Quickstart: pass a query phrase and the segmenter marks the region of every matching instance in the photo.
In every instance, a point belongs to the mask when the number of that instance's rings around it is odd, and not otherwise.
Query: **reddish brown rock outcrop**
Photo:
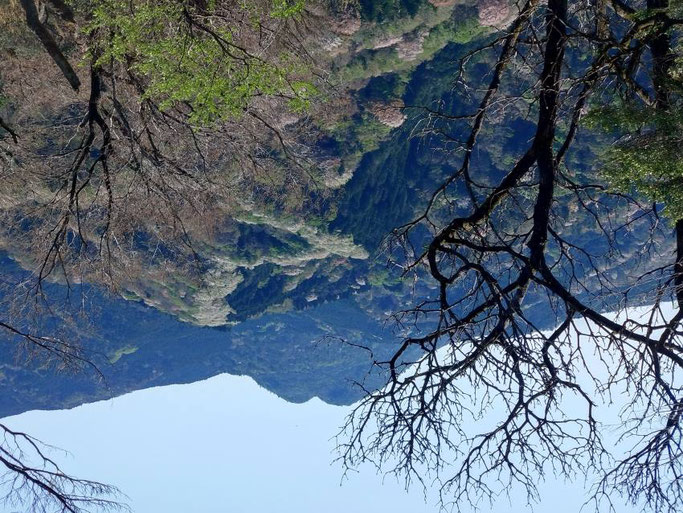
[[[370,111],[376,118],[379,122],[387,126],[394,128],[400,127],[405,122],[406,116],[403,111],[404,105],[403,100],[396,100],[389,103],[375,102],[368,107]]]
[[[499,28],[503,27],[509,19],[512,11],[508,0],[479,0],[477,4],[478,10],[478,17],[480,25]]]

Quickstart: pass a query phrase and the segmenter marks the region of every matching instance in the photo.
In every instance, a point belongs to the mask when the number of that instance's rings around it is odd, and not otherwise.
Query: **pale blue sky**
[[[408,494],[392,479],[383,480],[368,466],[341,484],[341,468],[332,462],[333,437],[349,408],[328,405],[317,399],[298,405],[285,402],[246,377],[222,375],[201,382],[142,390],[111,400],[85,405],[68,411],[30,412],[2,421],[12,428],[25,430],[44,441],[71,451],[69,456],[54,454],[68,472],[118,485],[129,496],[135,513],[330,513],[401,512],[414,513],[439,511],[431,497],[426,505],[421,490],[415,488]],[[577,513],[584,499],[583,483],[571,484],[549,481],[540,486],[544,500],[533,509],[538,512]],[[480,511],[502,513],[529,511],[522,497],[513,495],[514,508],[504,498],[492,509],[484,507]]]

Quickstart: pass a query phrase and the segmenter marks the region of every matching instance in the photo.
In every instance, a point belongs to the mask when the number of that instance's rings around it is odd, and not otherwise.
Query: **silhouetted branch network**
[[[680,434],[683,411],[683,222],[675,223],[672,245],[670,225],[659,219],[658,206],[644,205],[637,196],[611,192],[586,159],[593,140],[578,133],[587,108],[621,97],[657,108],[669,94],[667,73],[672,61],[671,35],[681,23],[667,2],[579,2],[530,0],[522,4],[504,36],[466,59],[496,52],[476,110],[462,113],[429,108],[426,131],[432,141],[441,135],[455,150],[449,155],[453,172],[433,193],[420,217],[396,230],[391,242],[407,256],[403,269],[423,275],[434,284],[434,296],[395,316],[401,325],[414,328],[389,360],[375,363],[387,370],[388,383],[359,402],[341,433],[340,457],[349,469],[367,460],[407,480],[440,487],[442,504],[459,508],[493,499],[516,484],[533,500],[539,498],[540,477],[551,471],[562,477],[598,475],[592,498],[597,508],[613,506],[611,493],[616,490],[634,503],[644,503],[653,511],[678,511],[683,505],[683,439]],[[534,133],[504,154],[512,163],[498,171],[481,155],[515,116],[533,122]],[[626,456],[613,460],[599,422],[599,406],[621,395],[628,405],[622,412],[623,430],[619,446],[629,445]],[[463,62],[458,80],[466,82],[471,69]]]
[[[6,426],[0,424],[1,441],[0,448],[0,464],[4,469],[0,483],[0,489],[3,494],[2,503],[13,508],[21,507],[28,511],[40,513],[76,513],[90,511],[119,511],[128,509],[113,498],[120,496],[119,490],[112,486],[98,482],[76,478],[63,472],[46,451],[54,450],[25,433],[12,430]]]

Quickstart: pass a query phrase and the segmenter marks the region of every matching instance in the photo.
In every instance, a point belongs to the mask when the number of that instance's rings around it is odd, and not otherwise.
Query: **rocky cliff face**
[[[515,13],[516,9],[511,6],[509,0],[479,0],[477,3],[479,22],[483,25],[502,29],[510,22]]]

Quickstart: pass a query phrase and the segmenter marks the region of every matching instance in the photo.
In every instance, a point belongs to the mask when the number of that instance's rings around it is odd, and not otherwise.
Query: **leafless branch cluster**
[[[604,471],[593,498],[600,505],[615,488],[636,504],[642,501],[655,511],[677,511],[683,503],[681,438],[683,343],[680,321],[683,317],[683,223],[677,222],[671,244],[671,230],[658,217],[656,207],[642,205],[636,198],[609,192],[595,170],[573,153],[591,140],[575,144],[589,102],[622,93],[654,107],[667,100],[666,78],[671,59],[670,35],[682,21],[672,16],[667,3],[528,1],[524,3],[506,33],[485,48],[465,57],[458,79],[477,91],[468,80],[467,60],[496,52],[475,112],[452,113],[433,108],[427,115],[427,131],[450,144],[454,171],[432,195],[422,215],[396,231],[394,238],[407,252],[406,272],[423,273],[436,284],[434,296],[395,316],[402,325],[413,325],[413,334],[406,338],[390,360],[376,363],[387,370],[388,383],[359,403],[344,428],[339,454],[349,468],[369,459],[410,481],[438,481],[444,505],[478,504],[517,484],[533,499],[538,497],[540,476],[549,471],[564,477]],[[501,125],[515,117],[534,121],[530,140],[515,143],[513,163],[499,172],[479,156]],[[622,444],[634,443],[626,457],[611,464],[596,412],[601,401],[610,401],[613,394],[627,397]],[[626,308],[649,303],[645,317]],[[422,250],[420,231],[430,233]],[[672,300],[674,313],[666,311]]]
[[[118,511],[127,509],[111,498],[121,494],[116,488],[99,482],[81,479],[65,474],[49,456],[47,451],[51,449],[26,433],[14,431],[1,424],[2,442],[0,446],[0,463],[5,470],[0,481],[0,488],[3,494],[2,503],[10,507],[22,507],[29,511],[41,513],[55,512],[66,513],[75,513],[87,511]]]

